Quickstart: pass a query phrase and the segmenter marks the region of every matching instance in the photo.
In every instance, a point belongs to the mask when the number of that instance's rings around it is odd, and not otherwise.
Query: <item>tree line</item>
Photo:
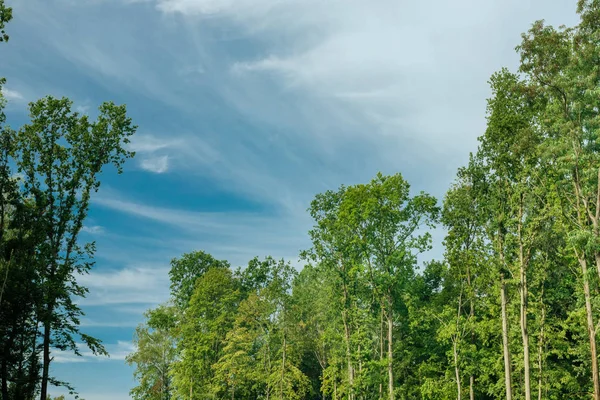
[[[126,358],[134,366],[137,385],[130,393],[136,399],[496,399],[600,399],[597,340],[600,316],[600,0],[579,0],[576,7],[581,20],[577,26],[555,28],[536,21],[516,49],[521,59],[518,71],[500,70],[489,81],[492,93],[487,105],[487,129],[441,202],[426,193],[413,194],[403,175],[377,176],[368,183],[342,187],[316,195],[309,208],[315,226],[309,231],[312,246],[300,254],[305,266],[299,271],[283,260],[256,258],[237,270],[201,250],[185,254],[171,262],[171,295],[169,301],[147,312],[133,339],[138,348]],[[431,248],[430,230],[436,225],[446,228],[443,259],[418,264],[419,255]]]
[[[600,309],[600,0],[577,0],[578,26],[553,28],[538,20],[523,36],[517,50],[521,60],[517,71],[500,70],[489,79],[492,92],[487,109],[487,128],[441,203],[426,193],[414,194],[401,174],[377,176],[366,184],[344,186],[316,195],[308,210],[315,223],[309,234],[312,245],[300,254],[305,266],[299,271],[283,260],[254,258],[242,269],[198,250],[172,260],[170,301],[148,311],[134,338],[137,348],[126,360],[135,367],[136,386],[130,394],[137,399],[503,399],[600,399],[597,340]],[[124,162],[134,155],[126,146],[136,129],[123,106],[103,102],[94,118],[74,112],[71,100],[47,97],[29,104],[30,121],[15,131],[6,122],[4,98],[0,97],[0,393],[2,400],[47,398],[49,385],[64,385],[74,394],[74,388],[51,373],[53,351],[79,352],[78,340],[98,354],[107,354],[100,341],[80,331],[81,310],[75,300],[88,292],[76,279],[93,268],[95,245],[80,238],[92,196],[100,184],[99,175],[111,164],[120,174]],[[443,259],[419,264],[419,255],[431,248],[430,230],[437,226],[446,228]],[[0,43],[10,40],[5,28],[13,12],[0,0]]]

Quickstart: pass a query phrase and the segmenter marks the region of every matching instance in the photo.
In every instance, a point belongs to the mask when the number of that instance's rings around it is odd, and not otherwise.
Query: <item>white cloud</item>
[[[140,162],[140,167],[145,170],[156,173],[160,174],[166,172],[169,168],[169,158],[166,154],[162,156],[143,158]]]
[[[130,318],[128,321],[117,321],[107,320],[109,321],[94,320],[85,318],[81,320],[80,327],[101,327],[128,328],[132,328],[136,327],[138,323]],[[136,317],[140,317],[147,308],[140,308],[138,313],[136,308]],[[111,314],[111,319],[113,316]]]
[[[88,306],[130,304],[137,304],[154,305],[164,301],[168,298],[168,268],[160,266],[132,266],[110,271],[94,270],[88,274],[77,276],[77,282],[91,289],[87,296],[78,300],[81,305]]]
[[[161,152],[181,146],[181,140],[163,140],[153,135],[145,134],[136,134],[133,137],[129,146],[130,149],[138,154],[137,158],[140,158],[138,165],[144,170],[159,174],[167,172],[169,168],[169,158],[168,154],[159,155]]]
[[[245,239],[249,242],[253,242],[257,238],[262,239],[266,236],[271,240],[276,240],[281,243],[290,237],[281,235],[282,231],[288,230],[292,227],[305,226],[310,223],[310,218],[303,209],[299,214],[277,213],[270,215],[265,215],[261,213],[245,212],[204,212],[173,208],[157,207],[126,199],[120,193],[105,187],[93,200],[94,204],[120,212],[151,220],[177,228],[181,232],[196,235],[204,233],[214,237],[229,236],[235,235],[237,239]],[[305,237],[305,231],[303,230],[299,233],[295,233],[292,242]],[[241,242],[230,242],[235,246]]]
[[[136,133],[131,139],[131,143],[128,145],[131,150],[136,152],[145,153],[153,153],[159,150],[164,149],[172,148],[181,145],[181,140],[166,140],[162,138],[150,134],[146,134]]]
[[[81,356],[77,356],[73,352],[67,351],[63,351],[56,349],[51,349],[51,357],[53,357],[53,362],[58,363],[80,363],[84,362],[115,361],[123,361],[128,354],[135,350],[135,347],[131,341],[117,341],[116,343],[104,344],[105,348],[109,354],[109,357],[94,355],[92,351],[90,351],[84,343],[78,343],[76,344]]]
[[[234,11],[238,13],[256,12],[263,13],[276,6],[281,1],[273,0],[157,0],[157,7],[162,11],[170,13],[177,12],[188,14],[216,14]],[[296,0],[289,0],[288,1],[293,2]]]
[[[345,0],[318,1],[311,0],[156,0],[157,9],[170,17],[179,17],[192,44],[185,49],[196,53],[207,76],[215,82],[211,87],[240,113],[264,127],[274,127],[279,133],[272,154],[260,154],[258,161],[247,155],[257,149],[214,140],[226,167],[212,172],[221,180],[224,175],[240,185],[235,187],[258,196],[271,190],[278,191],[272,197],[285,207],[296,208],[299,204],[287,204],[285,198],[307,200],[314,192],[351,180],[366,180],[379,170],[394,172],[400,170],[421,189],[443,194],[457,167],[466,161],[485,125],[485,99],[489,94],[487,80],[494,71],[506,65],[516,65],[518,57],[513,50],[521,35],[535,19],[545,18],[552,23],[569,23],[575,20],[573,4],[535,0],[525,2],[517,0],[483,2],[474,0],[412,2]],[[242,53],[217,49],[207,28],[211,23],[225,27],[247,41],[249,50]],[[259,132],[249,140],[263,147],[274,138]],[[188,56],[173,50],[170,58],[183,61]],[[302,169],[315,179],[307,180],[296,173]],[[300,148],[303,156],[295,163],[290,161]],[[261,161],[277,152],[271,165]]]
[[[94,225],[90,226],[84,225],[82,228],[82,232],[88,233],[91,234],[101,234],[105,233],[105,231],[103,227],[98,225]]]
[[[4,86],[1,90],[2,95],[8,100],[11,101],[15,101],[24,100],[24,96],[18,91],[9,89],[5,87]]]

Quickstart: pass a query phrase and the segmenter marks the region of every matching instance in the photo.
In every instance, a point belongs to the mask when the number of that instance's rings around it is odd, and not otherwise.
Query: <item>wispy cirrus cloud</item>
[[[169,152],[183,146],[182,140],[164,140],[152,135],[144,134],[138,134],[133,137],[131,142],[128,147],[137,153],[138,164],[141,169],[158,174],[164,173],[169,170]]]
[[[18,91],[16,90],[9,89],[5,87],[1,88],[1,93],[7,100],[12,101],[20,101],[24,100],[24,95]]]
[[[88,306],[130,304],[155,305],[166,300],[168,296],[168,269],[162,265],[152,266],[145,265],[141,266],[129,266],[115,270],[104,271],[100,270],[76,277],[79,283],[90,289],[90,293],[86,297],[79,300],[80,305]]]
[[[94,235],[96,235],[105,233],[105,228],[99,225],[95,225],[87,226],[89,225],[84,225],[81,230],[86,233]]]
[[[161,156],[146,157],[141,160],[139,164],[142,169],[159,174],[167,172],[169,168],[169,155],[163,155]]]
[[[53,362],[58,363],[80,363],[89,362],[112,361],[123,361],[127,355],[131,353],[135,348],[132,342],[128,341],[117,341],[116,343],[106,344],[104,345],[109,355],[109,357],[95,355],[87,347],[84,343],[77,343],[78,349],[81,355],[79,356],[69,351],[63,351],[56,349],[51,349],[51,355],[53,358]]]
[[[105,188],[92,200],[97,206],[147,221],[156,223],[174,230],[175,238],[172,231],[159,231],[166,236],[152,239],[157,241],[155,248],[159,251],[161,242],[173,249],[203,249],[210,252],[214,252],[216,256],[230,260],[235,265],[244,265],[251,257],[272,254],[277,257],[296,258],[301,250],[308,245],[306,232],[312,224],[309,216],[304,210],[297,214],[282,212],[265,213],[236,211],[201,211],[155,206],[131,199],[116,191]],[[121,244],[125,238],[116,238]]]

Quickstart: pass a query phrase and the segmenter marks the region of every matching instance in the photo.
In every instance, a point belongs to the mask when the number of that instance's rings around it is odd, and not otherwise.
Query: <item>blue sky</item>
[[[517,66],[516,46],[522,33],[537,18],[556,25],[576,23],[575,0],[368,0],[6,0],[14,9],[14,20],[8,25],[11,40],[0,47],[0,74],[9,80],[3,93],[9,100],[7,115],[15,128],[27,120],[26,103],[47,94],[70,97],[81,112],[91,113],[105,99],[125,104],[139,129],[132,147],[138,153],[121,176],[107,170],[88,219],[84,237],[97,242],[97,267],[80,280],[90,288],[90,295],[80,303],[86,312],[83,330],[102,339],[112,356],[107,360],[57,354],[52,371],[60,378],[71,381],[86,400],[125,400],[133,384],[131,369],[122,361],[131,348],[132,333],[144,310],[168,298],[168,260],[198,248],[237,265],[244,265],[250,258],[269,254],[296,262],[299,250],[308,247],[307,231],[312,224],[306,210],[314,194],[346,184],[365,182],[378,173],[402,172],[415,191],[424,190],[441,198],[484,129],[488,78],[497,69]]]

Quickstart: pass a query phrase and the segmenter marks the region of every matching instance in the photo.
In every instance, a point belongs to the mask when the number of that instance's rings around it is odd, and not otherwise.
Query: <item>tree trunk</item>
[[[473,328],[474,312],[474,291],[472,285],[471,278],[471,274],[469,265],[467,262],[467,283],[470,291],[469,294],[469,301],[470,305],[469,318],[471,322],[471,344],[474,344],[475,340],[475,333]],[[470,400],[475,400],[474,391],[474,376],[471,374],[469,378],[469,396]]]
[[[41,385],[40,398],[42,400],[46,400],[47,398],[48,383],[49,377],[49,366],[51,361],[50,354],[50,341],[51,331],[50,320],[51,310],[47,310],[48,315],[46,321],[44,321],[43,348],[43,365]]]
[[[394,400],[394,389],[393,366],[393,317],[392,300],[391,295],[388,295],[388,309],[387,313],[388,333],[388,400]]]
[[[344,294],[344,308],[342,312],[342,321],[343,319],[345,337],[347,365],[347,369],[349,385],[349,400],[353,400],[354,396],[353,392],[354,382],[354,372],[351,358],[350,339],[350,330],[348,318],[347,314],[348,296],[348,292],[346,286],[344,282],[343,288]]]
[[[384,312],[382,307],[381,311],[380,320],[380,357],[381,365],[383,365],[384,353]],[[383,386],[382,382],[380,382],[379,387],[379,399],[381,400],[383,397]]]
[[[474,394],[474,377],[472,374],[470,377],[470,383],[469,390],[470,400],[474,400],[475,399]]]
[[[538,400],[542,400],[543,384],[543,357],[544,335],[545,312],[545,308],[542,302],[542,308],[541,325],[539,338],[538,343]],[[542,289],[542,298],[543,296],[543,287]]]
[[[529,341],[527,326],[528,289],[527,282],[527,265],[528,261],[525,256],[522,235],[522,224],[519,220],[518,230],[519,242],[520,281],[520,322],[523,347],[524,379],[525,400],[531,400],[530,360]],[[521,194],[521,206],[519,212],[519,217],[522,218],[523,214],[523,209],[522,204],[523,198],[523,194]]]
[[[458,357],[457,344],[458,338],[453,339],[453,351],[454,361],[455,373],[457,389],[457,400],[462,400],[462,392],[460,374],[458,362]]]
[[[512,400],[512,390],[511,367],[511,358],[509,348],[508,325],[507,312],[506,308],[507,304],[506,295],[506,290],[504,278],[504,274],[501,274],[501,304],[502,332],[503,344],[504,364],[505,378],[506,396],[506,400]]]
[[[284,400],[283,393],[283,389],[285,374],[286,353],[286,340],[285,331],[283,336],[282,357],[282,367],[281,371],[280,390],[280,400]]]
[[[600,400],[600,386],[598,366],[598,358],[596,344],[596,331],[593,318],[593,314],[591,302],[591,296],[589,284],[587,261],[584,256],[578,256],[579,262],[582,269],[584,292],[585,303],[587,324],[587,328],[590,346],[590,353],[592,369],[593,393],[593,400]]]
[[[334,380],[334,391],[333,396],[334,394],[334,400],[337,400],[337,382],[335,378]]]
[[[463,292],[461,287],[461,291],[458,300],[456,319],[456,333],[452,337],[454,366],[456,383],[457,387],[457,400],[462,400],[462,391],[459,364],[458,344],[461,339],[460,330],[460,320],[462,308],[463,307],[462,300]]]

